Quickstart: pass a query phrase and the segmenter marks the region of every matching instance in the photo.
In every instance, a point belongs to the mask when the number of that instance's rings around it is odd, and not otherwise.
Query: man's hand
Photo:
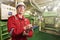
[[[30,25],[26,25],[28,26],[25,28],[30,30],[32,28],[32,24],[28,24]]]
[[[24,30],[31,29],[32,28],[32,24],[30,24],[26,26],[25,25]]]
[[[30,24],[24,27],[25,32],[24,30],[23,35],[24,36],[28,36],[29,35],[29,31],[32,30],[33,32],[32,26],[33,28],[32,24]]]
[[[23,33],[23,36],[26,36],[24,35],[28,36],[28,34],[25,30]]]

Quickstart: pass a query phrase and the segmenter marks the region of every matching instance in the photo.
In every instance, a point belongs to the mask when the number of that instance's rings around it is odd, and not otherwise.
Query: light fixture
[[[58,28],[58,24],[55,24],[55,27]]]

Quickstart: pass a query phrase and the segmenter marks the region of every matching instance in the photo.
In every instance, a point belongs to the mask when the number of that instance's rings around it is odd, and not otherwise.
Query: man
[[[31,28],[33,26],[31,25],[29,20],[26,18],[24,18],[23,14],[25,10],[25,4],[23,2],[19,2],[21,3],[18,3],[17,8],[16,6],[17,14],[14,16],[12,16],[8,18],[8,23],[7,24],[9,33],[11,34],[12,40],[27,40],[27,37],[32,37],[33,33],[32,29],[29,28]],[[29,30],[26,29],[31,29]]]

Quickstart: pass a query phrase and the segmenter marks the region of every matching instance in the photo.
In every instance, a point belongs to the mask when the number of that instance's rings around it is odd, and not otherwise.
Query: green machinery
[[[7,22],[1,21],[0,22],[0,40],[8,40],[6,39],[10,37],[7,30],[7,24],[6,26]]]
[[[60,17],[57,13],[50,11],[52,12],[46,12],[42,14],[44,20],[42,22],[44,26],[43,25],[41,29],[44,30],[49,30],[55,32],[59,34],[60,32]]]

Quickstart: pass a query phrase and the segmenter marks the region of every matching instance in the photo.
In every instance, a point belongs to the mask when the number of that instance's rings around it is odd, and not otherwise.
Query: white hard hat
[[[16,7],[18,7],[20,5],[26,6],[25,5],[23,2],[19,2]]]

